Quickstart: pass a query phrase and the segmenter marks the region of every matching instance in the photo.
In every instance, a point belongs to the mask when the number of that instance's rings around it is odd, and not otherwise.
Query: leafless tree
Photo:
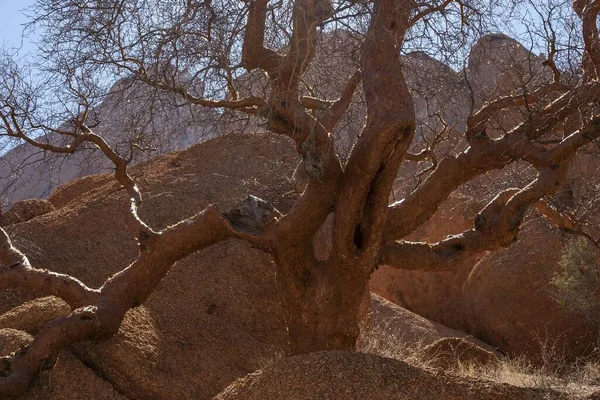
[[[562,62],[576,51],[564,51],[548,26],[549,45],[546,63],[551,79],[522,87],[483,103],[472,97],[470,112],[464,120],[464,146],[440,156],[431,149],[447,134],[448,124],[440,117],[429,142],[413,153],[417,120],[401,52],[424,49],[447,62],[460,63],[460,54],[479,35],[496,28],[492,22],[502,17],[497,9],[486,9],[484,2],[465,0],[404,1],[400,0],[351,1],[305,0],[270,2],[266,0],[193,0],[162,2],[143,0],[38,0],[32,26],[45,29],[42,44],[46,80],[31,79],[10,60],[5,60],[0,91],[0,133],[47,151],[71,154],[84,145],[98,147],[115,166],[115,177],[131,197],[124,210],[126,225],[139,246],[139,255],[128,267],[106,280],[103,286],[94,290],[72,277],[34,268],[2,230],[0,289],[15,286],[61,297],[71,305],[73,312],[46,325],[31,344],[11,356],[0,359],[0,393],[5,397],[19,397],[42,368],[48,368],[63,348],[73,343],[115,335],[126,312],[144,302],[176,261],[207,246],[233,238],[249,241],[273,254],[292,355],[320,350],[355,349],[371,273],[381,264],[407,269],[447,270],[473,255],[506,247],[516,240],[525,212],[534,207],[564,229],[575,230],[575,221],[545,201],[565,185],[573,158],[600,136],[599,87],[600,47],[596,25],[600,1],[578,0],[573,3],[584,45],[578,69],[565,80]],[[136,142],[123,156],[93,131],[92,101],[109,75],[138,81],[156,90],[176,94],[184,104],[239,111],[259,120],[269,130],[294,140],[309,182],[291,209],[283,216],[263,200],[251,196],[232,211],[221,213],[213,206],[160,232],[150,228],[136,213],[142,202],[140,192],[127,171]],[[525,163],[534,171],[530,183],[498,192],[476,217],[471,229],[435,243],[411,242],[404,239],[426,222],[453,191],[493,170],[501,170],[516,163]],[[318,39],[335,27],[354,32],[359,44],[345,63],[358,67],[339,88],[339,98],[327,99],[304,78],[316,59]],[[359,86],[366,106],[366,120],[346,156],[339,155],[332,134],[346,113]],[[389,203],[399,168],[404,161],[430,167],[400,201]],[[265,95],[245,95],[237,86],[243,71],[259,71],[267,80]],[[525,117],[492,135],[494,118],[518,109]],[[332,242],[327,258],[316,258],[313,239],[323,229]],[[40,104],[48,96],[62,101]],[[49,141],[48,136],[59,136],[63,141]],[[39,95],[39,87],[45,88],[46,97]]]

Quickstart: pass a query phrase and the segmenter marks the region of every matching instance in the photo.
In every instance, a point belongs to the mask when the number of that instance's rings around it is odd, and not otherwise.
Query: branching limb
[[[393,242],[386,245],[381,252],[380,263],[403,269],[413,269],[435,271],[444,271],[454,269],[468,258],[476,256],[484,252],[508,247],[516,238],[524,216],[530,206],[537,206],[544,196],[557,192],[566,180],[568,169],[568,161],[554,169],[542,169],[536,180],[521,190],[515,189],[510,189],[499,194],[475,218],[474,228],[461,234],[453,236],[434,244],[430,244],[419,242]]]
[[[128,308],[141,305],[154,290],[156,286],[175,262],[197,251],[234,236],[232,228],[217,210],[215,206],[209,206],[203,211],[188,219],[182,221],[149,238],[140,248],[140,254],[135,262],[106,281],[101,290],[104,299],[116,299],[123,306]]]
[[[574,89],[563,95],[526,121],[515,128],[502,138],[497,140],[492,140],[486,136],[482,136],[473,141],[470,147],[458,155],[444,158],[425,181],[403,200],[390,206],[389,210],[384,242],[402,239],[422,225],[434,214],[438,207],[456,188],[479,175],[495,169],[501,169],[513,161],[522,159],[539,168],[545,167],[549,168],[569,158],[581,147],[600,136],[599,118],[595,115],[579,130],[573,133],[551,149],[536,145],[533,140],[564,122],[565,118],[578,112],[580,104],[590,104],[597,100],[600,95],[597,82],[590,82]]]
[[[520,107],[528,104],[532,104],[555,92],[565,92],[569,90],[569,86],[559,82],[555,82],[545,85],[531,93],[525,93],[517,95],[511,95],[499,98],[482,106],[479,110],[468,118],[466,136],[468,141],[471,142],[475,136],[485,129],[485,123],[494,115],[506,109]]]
[[[15,113],[14,108],[7,105],[10,114],[0,111],[0,119],[3,123],[3,127],[7,136],[18,138],[39,149],[56,153],[67,154],[72,154],[79,149],[83,143],[91,143],[97,147],[115,166],[115,178],[126,189],[131,201],[125,205],[125,221],[128,228],[134,237],[139,241],[142,241],[155,233],[138,217],[137,208],[142,203],[142,197],[140,192],[134,181],[129,175],[127,169],[128,165],[131,160],[127,160],[112,149],[102,137],[92,132],[83,122],[75,121],[76,125],[72,132],[54,129],[47,127],[41,127],[52,133],[56,133],[60,135],[74,137],[68,146],[58,146],[48,143],[44,143],[32,138],[24,132],[17,119]]]
[[[59,318],[47,324],[31,344],[13,355],[0,359],[0,397],[5,398],[17,398],[26,391],[30,383],[44,366],[52,368],[52,362],[67,345],[84,340],[94,340],[112,335],[117,332],[126,312],[133,307],[141,305],[154,291],[157,285],[175,262],[199,250],[232,237],[246,238],[245,234],[237,234],[233,228],[214,206],[210,206],[202,212],[149,238],[140,245],[140,252],[137,259],[128,267],[109,278],[99,291],[89,289],[73,278],[41,270],[33,270],[28,265],[27,259],[11,245],[3,230],[4,241],[0,250],[0,262],[13,267],[8,270],[2,269],[0,276],[19,282],[27,281],[26,287],[36,289],[41,285],[42,292],[61,296],[74,307],[85,305],[66,317]],[[6,283],[3,278],[1,288]]]
[[[274,73],[279,67],[282,57],[274,51],[264,46],[265,30],[265,25],[267,12],[268,0],[247,0],[249,7],[247,23],[242,52],[242,60],[243,66],[249,70],[260,68],[270,73]]]
[[[97,290],[91,289],[75,278],[68,275],[59,274],[46,270],[32,268],[26,256],[13,246],[8,234],[0,227],[0,262],[3,266],[0,270],[0,289],[4,289],[12,287],[20,287],[36,293],[58,296],[67,302],[73,309],[89,303],[96,299],[99,292]]]
[[[0,393],[3,399],[18,399],[26,392],[33,380],[42,369],[52,369],[60,351],[72,343],[88,339],[99,333],[102,326],[106,325],[105,321],[113,321],[114,317],[110,313],[92,306],[88,306],[76,310],[68,316],[59,318],[47,324],[37,336],[31,344],[10,356],[0,358]],[[120,320],[117,325],[111,328],[119,330]]]
[[[329,109],[333,103],[332,101],[326,100],[308,96],[302,96],[300,99],[302,106],[308,109],[322,111]]]
[[[191,95],[185,87],[174,85],[157,80],[150,77],[144,72],[138,74],[137,75],[141,81],[151,86],[164,91],[176,94],[188,103],[204,107],[221,108],[225,108],[237,110],[257,109],[265,105],[266,103],[263,99],[255,96],[251,96],[246,98],[235,100],[210,100]]]
[[[86,126],[82,124],[81,129],[83,133],[84,140],[94,143],[115,166],[115,178],[126,190],[129,196],[130,201],[125,203],[124,210],[124,217],[126,225],[133,237],[137,240],[140,245],[144,245],[147,240],[157,234],[141,220],[137,212],[137,208],[141,205],[142,199],[141,193],[135,182],[128,173],[128,161],[114,151],[101,136],[95,134]]]
[[[347,260],[357,257],[364,257],[363,265],[371,267],[378,254],[381,236],[387,211],[388,197],[399,167],[413,139],[415,127],[414,105],[402,71],[398,47],[402,42],[410,13],[410,6],[406,2],[391,0],[375,1],[374,12],[362,52],[361,65],[362,81],[367,103],[367,123],[355,145],[346,165],[344,179],[335,206],[333,233],[333,255],[341,260]]]
[[[295,0],[292,18],[293,29],[289,44],[289,50],[282,59],[278,78],[280,81],[277,89],[287,97],[286,93],[297,94],[301,77],[305,73],[313,58],[315,53],[317,41],[317,26],[330,17],[333,11],[331,0]]]
[[[560,212],[554,207],[543,199],[535,203],[535,209],[549,220],[551,221],[556,225],[562,230],[571,232],[575,230],[576,224],[574,220],[568,215]]]
[[[360,83],[362,78],[361,71],[358,70],[350,77],[339,99],[332,103],[325,114],[321,119],[321,123],[328,132],[332,131],[349,108],[356,89]]]
[[[584,80],[587,81],[598,79],[600,71],[600,39],[597,24],[597,18],[600,11],[600,1],[596,0],[573,0],[573,6],[574,10],[582,20],[583,34],[585,49],[585,53],[583,57],[582,64],[584,75]]]
[[[436,12],[440,12],[446,9],[454,0],[444,0],[441,4],[427,7],[416,13],[410,18],[409,22],[409,26],[412,26],[429,15]]]

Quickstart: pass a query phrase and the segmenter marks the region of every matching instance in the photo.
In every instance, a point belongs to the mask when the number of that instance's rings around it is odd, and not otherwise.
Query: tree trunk
[[[361,269],[354,266],[350,268],[336,268],[330,264],[320,263],[318,269],[314,269],[310,273],[308,268],[300,279],[290,280],[289,268],[286,273],[281,270],[286,265],[280,265],[278,269],[278,282],[280,286],[282,295],[282,303],[287,321],[290,350],[291,355],[303,354],[318,351],[345,350],[354,352],[360,331],[361,322],[364,321],[370,310],[370,293],[368,289],[368,275],[358,273]],[[332,272],[345,270],[343,274]]]

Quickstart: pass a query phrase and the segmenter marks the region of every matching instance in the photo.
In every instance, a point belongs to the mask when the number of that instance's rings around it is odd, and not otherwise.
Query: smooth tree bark
[[[72,121],[72,130],[45,128],[54,134],[71,139],[69,146],[54,145],[39,140],[26,132],[16,94],[4,97],[0,106],[0,133],[48,151],[71,154],[86,143],[99,148],[115,165],[115,179],[126,188],[130,198],[123,211],[126,225],[139,246],[139,255],[128,267],[106,280],[103,286],[94,290],[72,277],[32,267],[24,254],[14,247],[5,231],[0,230],[0,288],[20,287],[40,293],[59,296],[70,304],[73,312],[46,325],[31,344],[16,353],[0,359],[0,396],[13,399],[23,394],[41,369],[50,367],[62,349],[78,341],[99,339],[116,334],[126,311],[144,303],[174,263],[196,251],[228,239],[247,240],[272,254],[289,334],[290,355],[323,350],[355,350],[362,317],[369,306],[368,278],[382,264],[404,269],[447,270],[480,253],[507,247],[516,240],[526,211],[535,208],[561,228],[574,231],[574,221],[551,206],[545,199],[563,188],[575,152],[600,137],[600,115],[597,106],[600,96],[600,47],[597,27],[598,1],[576,0],[573,5],[582,22],[585,46],[582,78],[575,84],[560,82],[555,63],[550,63],[555,80],[533,91],[504,96],[473,110],[466,123],[467,149],[437,161],[426,179],[402,200],[388,204],[400,163],[420,161],[432,156],[429,149],[417,154],[408,153],[416,130],[415,107],[405,78],[400,55],[408,30],[422,19],[457,3],[462,11],[470,6],[462,1],[444,1],[425,7],[406,0],[373,0],[360,56],[360,70],[350,77],[338,99],[321,99],[304,94],[302,77],[315,58],[319,27],[338,13],[330,0],[294,0],[287,46],[277,51],[268,47],[265,28],[273,5],[267,0],[247,0],[240,63],[245,69],[265,72],[270,84],[268,96],[240,98],[229,80],[230,94],[228,100],[207,100],[171,79],[163,79],[146,68],[143,60],[129,57],[125,46],[118,52],[97,55],[101,60],[128,69],[136,79],[159,90],[169,92],[196,106],[232,109],[264,119],[269,130],[292,139],[303,161],[299,166],[307,180],[300,188],[301,194],[287,214],[282,215],[266,201],[252,196],[222,214],[212,205],[197,214],[160,232],[152,229],[136,213],[142,202],[141,194],[126,168],[131,160],[121,156],[88,126],[85,111]],[[435,243],[405,241],[407,237],[426,222],[450,194],[464,184],[488,172],[502,169],[515,161],[527,162],[537,170],[537,177],[526,186],[502,191],[478,213],[470,230]],[[367,112],[365,124],[345,164],[335,153],[331,134],[349,107],[359,85],[365,94]],[[529,116],[498,139],[486,135],[487,122],[495,115],[511,108],[528,106]],[[331,240],[331,251],[325,259],[316,258],[314,240],[318,232],[325,232]],[[562,129],[562,137],[548,146],[540,138]],[[197,10],[189,8],[184,15],[190,20]],[[214,7],[209,1],[198,7]],[[566,127],[565,120],[578,122]]]

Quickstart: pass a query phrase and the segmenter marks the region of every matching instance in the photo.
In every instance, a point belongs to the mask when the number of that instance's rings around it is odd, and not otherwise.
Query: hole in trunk
[[[354,245],[355,245],[357,249],[361,249],[363,244],[363,236],[362,231],[360,225],[356,225],[355,227],[353,239]]]

